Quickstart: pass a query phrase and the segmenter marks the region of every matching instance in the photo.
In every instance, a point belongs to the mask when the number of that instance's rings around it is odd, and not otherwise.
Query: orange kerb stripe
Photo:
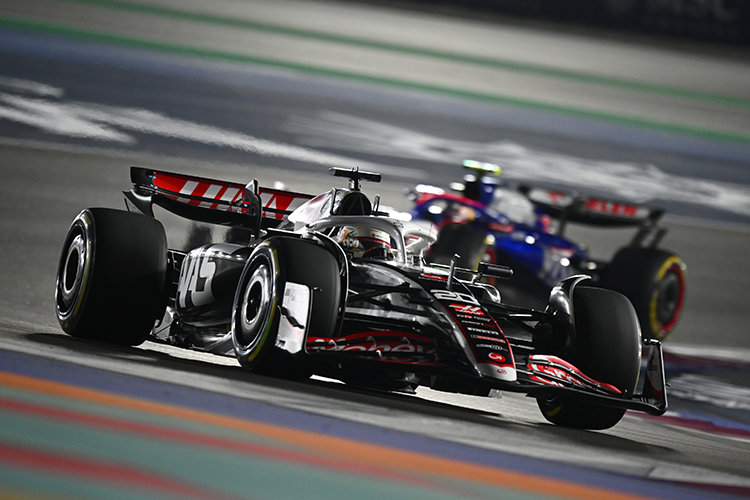
[[[437,457],[329,436],[271,425],[128,397],[15,374],[0,372],[0,385],[48,395],[139,411],[252,433],[319,450],[342,458],[380,467],[436,475],[557,497],[566,497],[585,500],[644,500],[648,498],[521,473],[444,458]]]

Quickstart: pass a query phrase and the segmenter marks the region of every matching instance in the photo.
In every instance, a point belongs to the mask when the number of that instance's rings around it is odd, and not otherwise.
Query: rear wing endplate
[[[179,216],[195,221],[255,229],[275,227],[295,209],[313,197],[311,195],[264,187],[259,187],[255,180],[245,185],[236,183],[143,168],[133,166],[131,170],[132,190],[124,193],[128,210],[154,216],[152,206],[157,205]]]

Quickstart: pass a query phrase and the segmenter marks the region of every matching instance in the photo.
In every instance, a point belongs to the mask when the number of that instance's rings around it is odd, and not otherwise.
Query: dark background
[[[474,17],[509,16],[536,21],[560,22],[573,27],[587,27],[618,31],[625,33],[632,32],[681,39],[715,42],[729,45],[750,46],[750,1],[746,0],[436,0],[388,0],[384,2],[371,2],[367,3],[389,4],[405,8],[429,9],[435,11]]]

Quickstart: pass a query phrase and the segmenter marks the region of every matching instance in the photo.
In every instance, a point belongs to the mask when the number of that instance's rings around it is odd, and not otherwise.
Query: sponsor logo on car
[[[494,330],[490,330],[481,328],[471,327],[465,327],[470,331],[475,332],[483,334],[494,334],[495,332]]]
[[[458,313],[471,315],[478,316],[485,316],[481,308],[481,307],[469,305],[451,303],[449,306],[453,309]]]
[[[475,305],[479,305],[479,303],[475,297],[472,294],[460,293],[446,290],[434,289],[430,291],[436,299],[441,300],[449,301],[466,303]]]
[[[470,337],[474,339],[480,340],[491,341],[497,342],[504,343],[504,341],[498,337],[490,337],[479,335],[471,335]],[[498,334],[495,332],[488,332],[486,333],[493,334]]]
[[[503,346],[495,344],[479,344],[474,347],[479,348],[484,348],[489,349],[502,350]]]
[[[419,277],[426,279],[437,281],[447,281],[447,277],[445,276],[437,275],[428,273],[424,273]]]
[[[483,317],[462,315],[462,324],[470,325],[483,326],[487,326],[487,323],[491,323],[491,319],[485,316]]]
[[[488,356],[491,360],[500,363],[502,363],[506,361],[506,359],[502,354],[494,352],[491,352]]]

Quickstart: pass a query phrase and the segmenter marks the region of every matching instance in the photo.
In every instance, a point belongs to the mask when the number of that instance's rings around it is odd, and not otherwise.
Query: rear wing
[[[621,202],[595,197],[583,196],[535,187],[521,186],[520,191],[535,205],[551,216],[562,220],[592,225],[607,226],[653,226],[663,215],[663,210],[627,202]]]
[[[153,216],[153,205],[159,206],[179,216],[195,221],[239,227],[255,230],[278,226],[281,221],[294,210],[313,197],[312,195],[258,186],[255,179],[246,185],[229,182],[138,167],[133,166],[131,170],[132,190],[124,193],[128,210]]]

